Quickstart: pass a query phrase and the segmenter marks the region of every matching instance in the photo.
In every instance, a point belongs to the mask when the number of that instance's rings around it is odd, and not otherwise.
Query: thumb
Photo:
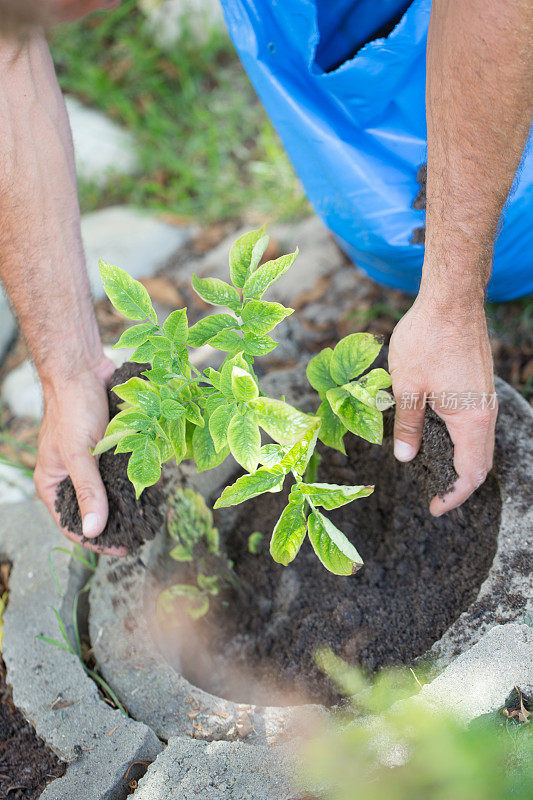
[[[94,538],[102,532],[106,524],[108,516],[108,500],[98,467],[97,459],[88,453],[87,451],[72,458],[66,466],[74,486],[82,520],[82,533],[88,538]]]
[[[412,460],[419,450],[422,438],[425,413],[425,407],[419,393],[402,392],[401,396],[397,399],[394,430],[394,455],[400,462],[407,462]]]

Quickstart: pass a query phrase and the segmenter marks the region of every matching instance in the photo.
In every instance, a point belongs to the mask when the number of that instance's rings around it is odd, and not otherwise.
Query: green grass
[[[186,33],[172,51],[167,53],[159,49],[145,29],[145,18],[134,0],[125,0],[117,10],[93,15],[85,20],[56,29],[51,39],[51,48],[61,87],[88,105],[101,110],[134,133],[138,142],[142,169],[139,176],[114,179],[105,191],[84,183],[79,187],[82,210],[87,211],[110,204],[126,202],[196,219],[202,223],[237,218],[268,220],[301,216],[309,210],[291,166],[273,129],[252,88],[227,35],[223,32],[213,32],[202,44]]]

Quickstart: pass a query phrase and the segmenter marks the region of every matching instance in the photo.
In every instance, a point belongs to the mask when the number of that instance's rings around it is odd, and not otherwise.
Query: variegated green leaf
[[[298,254],[298,248],[294,253],[282,256],[278,259],[266,262],[249,275],[243,287],[243,298],[252,299],[260,300],[266,289],[284,275],[292,265]]]
[[[336,384],[331,375],[330,368],[333,351],[331,348],[325,348],[310,360],[306,368],[307,378],[312,387],[321,395],[331,388],[335,387]]]
[[[214,410],[209,417],[209,428],[215,448],[216,452],[218,452],[227,445],[228,429],[231,419],[235,413],[235,406],[231,403],[225,403]]]
[[[155,316],[149,295],[145,287],[139,282],[130,277],[126,271],[100,260],[99,265],[102,282],[107,295],[116,309],[128,319],[138,321]]]
[[[270,552],[274,561],[285,566],[292,562],[299,551],[306,534],[306,519],[302,505],[289,503],[283,511],[273,531],[270,546]]]
[[[283,468],[278,465],[271,468],[262,467],[252,474],[247,474],[239,477],[234,484],[224,489],[222,494],[214,504],[214,509],[237,505],[247,500],[267,492],[279,492],[282,488],[285,476]]]
[[[323,507],[327,510],[333,510],[349,503],[356,499],[370,495],[374,491],[374,486],[348,486],[332,484],[314,483],[301,483],[298,488],[311,500],[314,505]]]
[[[258,423],[269,436],[280,444],[293,445],[311,427],[316,424],[315,417],[305,414],[292,406],[282,401],[265,397],[259,397],[250,403]]]
[[[255,300],[251,300],[244,305],[241,316],[244,323],[243,331],[252,333],[259,335],[267,333],[274,329],[280,322],[288,316],[293,313],[293,309],[287,308],[279,303]]]
[[[235,311],[240,311],[241,305],[241,300],[238,291],[231,285],[217,278],[200,278],[193,274],[191,280],[192,286],[199,296],[206,302],[212,305],[228,307]]]
[[[229,329],[236,328],[238,325],[236,318],[228,314],[213,314],[204,318],[199,321],[189,329],[188,339],[187,344],[193,347],[200,347],[207,343],[210,339],[223,329]]]
[[[237,462],[245,469],[249,472],[254,472],[258,467],[261,443],[261,438],[258,425],[252,413],[247,412],[243,414],[237,413],[233,415],[229,424],[228,429],[227,438],[230,451]]]
[[[187,308],[174,310],[164,322],[162,326],[162,332],[173,345],[176,351],[183,347],[187,341],[188,331]]]
[[[353,433],[372,443],[381,444],[383,435],[383,420],[382,413],[375,408],[369,407],[352,396],[342,388],[328,390],[326,397],[332,409],[345,427]]]
[[[345,450],[343,438],[347,431],[347,429],[333,411],[327,399],[325,399],[320,405],[317,411],[317,415],[321,421],[321,425],[318,438],[327,446],[336,449],[345,454]]]
[[[355,548],[341,531],[326,517],[316,510],[310,514],[307,521],[307,528],[309,537],[316,554],[326,569],[337,575],[348,576],[356,573],[364,563]]]
[[[371,333],[354,333],[345,337],[338,342],[334,349],[330,364],[331,377],[338,386],[346,383],[366,370],[377,357],[381,349],[381,343]]]
[[[154,484],[159,480],[161,473],[161,465],[158,450],[153,442],[145,438],[138,447],[134,449],[129,459],[127,471],[128,477],[134,486],[137,499],[145,488]]]
[[[259,392],[258,387],[254,379],[250,373],[238,366],[234,366],[232,370],[231,382],[233,395],[238,401],[246,403],[253,400],[258,397]]]
[[[243,287],[248,276],[251,272],[255,270],[261,259],[268,244],[269,237],[265,235],[265,230],[263,226],[262,228],[248,232],[238,238],[234,243],[230,251],[229,260],[230,274],[233,285],[240,289]]]

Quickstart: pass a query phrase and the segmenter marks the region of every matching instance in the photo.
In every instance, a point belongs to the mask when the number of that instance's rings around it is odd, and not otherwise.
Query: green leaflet
[[[349,503],[356,499],[370,495],[374,491],[374,486],[348,486],[332,484],[312,483],[301,483],[298,488],[311,500],[314,505],[323,507],[327,510],[333,510]]]
[[[233,485],[226,487],[214,505],[215,509],[239,504],[247,500],[267,492],[279,492],[282,488],[285,476],[283,468],[278,465],[271,468],[262,467],[252,474],[247,474],[239,477]]]
[[[137,499],[145,488],[154,484],[158,481],[161,474],[161,465],[159,457],[159,453],[154,443],[145,438],[138,447],[134,449],[129,459],[127,473],[130,480],[134,486]]]
[[[326,396],[334,412],[339,418],[342,424],[353,433],[372,443],[381,444],[383,435],[383,420],[381,412],[364,404],[352,396],[342,388],[337,388],[328,391]]]
[[[371,408],[376,408],[376,403],[375,399],[369,391],[357,381],[354,381],[349,383],[344,384],[341,388],[347,392],[358,401]]]
[[[191,562],[193,558],[192,548],[185,546],[187,545],[179,544],[170,550],[169,555],[171,558],[179,562]]]
[[[115,432],[104,436],[97,444],[92,451],[92,455],[99,455],[116,446],[122,439],[128,435],[128,429],[124,428],[115,431]]]
[[[187,341],[188,333],[187,308],[174,310],[164,322],[162,328],[162,332],[173,345],[177,351],[183,347]]]
[[[151,388],[149,382],[136,376],[123,383],[113,387],[113,392],[121,399],[132,404],[137,404],[137,399],[140,392],[151,391]],[[156,394],[155,390],[152,391]]]
[[[189,401],[184,405],[186,419],[198,427],[203,428],[205,423],[201,412],[199,407],[193,401]]]
[[[307,430],[315,424],[316,417],[305,414],[285,402],[265,397],[259,397],[250,403],[258,423],[268,435],[278,443],[292,446]]]
[[[171,341],[162,335],[155,334],[157,335],[150,336],[149,341],[153,348],[155,357],[161,358],[167,360],[172,358],[173,347]]]
[[[265,536],[260,532],[255,530],[248,538],[248,549],[251,554],[256,555],[260,553],[262,549],[262,543]]]
[[[112,349],[126,348],[135,348],[147,341],[148,337],[156,331],[157,327],[152,323],[142,323],[130,327],[124,331],[116,344],[114,344]]]
[[[381,368],[377,368],[372,370],[358,379],[358,383],[365,387],[368,392],[374,397],[375,397],[379,389],[385,389],[391,386],[392,382],[390,374],[385,370]]]
[[[312,387],[320,394],[324,393],[335,386],[335,382],[331,376],[330,368],[333,352],[332,348],[326,348],[309,360],[306,371],[307,378]]]
[[[300,477],[305,471],[310,458],[314,451],[316,444],[320,425],[318,419],[316,424],[307,431],[303,436],[288,452],[282,459],[281,464],[286,470],[294,470]]]
[[[163,425],[163,427],[170,441],[175,459],[178,464],[185,458],[187,453],[186,432],[186,420],[184,416],[181,416],[176,419],[166,421]]]
[[[148,293],[145,287],[139,282],[130,277],[126,271],[100,260],[99,265],[102,282],[107,295],[116,309],[128,319],[138,321],[144,320],[148,317],[155,318],[155,313]]]
[[[198,619],[205,615],[209,609],[209,597],[202,592],[197,586],[186,584],[175,584],[163,590],[159,595],[157,599],[157,613],[162,622],[167,624],[172,623],[176,624],[176,616],[175,601],[179,599],[185,600],[187,614],[193,619]]]
[[[354,574],[364,564],[358,552],[341,531],[337,529],[330,520],[319,512],[315,511],[310,514],[307,521],[307,527],[309,538],[317,556],[324,566],[333,574],[346,576]]]
[[[278,324],[295,310],[286,307],[279,303],[255,300],[251,300],[244,305],[241,316],[244,323],[243,329],[244,333],[250,332],[259,335],[270,332]]]
[[[334,349],[330,364],[331,377],[337,385],[342,385],[359,375],[369,367],[377,357],[381,348],[380,342],[370,333],[355,333],[347,336],[340,340]]]
[[[117,446],[115,450],[115,454],[125,453],[129,452],[131,453],[137,446],[141,444],[143,440],[147,438],[145,434],[141,433],[129,433],[121,439]]]
[[[294,253],[282,256],[278,259],[266,262],[249,275],[243,287],[243,297],[247,299],[260,299],[268,287],[282,277],[292,265],[298,254],[298,248]]]
[[[205,344],[214,336],[223,329],[230,329],[238,326],[236,318],[228,314],[214,314],[206,317],[198,322],[189,329],[187,344],[193,347],[199,347]]]
[[[214,369],[209,367],[204,371],[208,379],[213,385],[216,389],[220,390],[221,378],[221,373]]]
[[[106,436],[119,430],[126,429],[130,432],[137,431],[148,431],[153,430],[154,422],[146,414],[135,408],[127,408],[116,415],[110,420],[106,432]]]
[[[161,412],[165,419],[172,420],[177,419],[185,414],[185,407],[180,403],[176,400],[169,398],[165,398],[161,403]]]
[[[226,358],[221,368],[220,391],[226,396],[233,400],[232,383],[232,376],[233,368],[236,366],[246,371],[250,371],[249,366],[240,352],[231,358]]]
[[[231,374],[231,382],[232,392],[236,400],[246,403],[258,397],[259,391],[256,382],[249,372],[237,366],[234,366]]]
[[[192,436],[192,448],[198,472],[202,472],[215,467],[222,463],[229,454],[229,448],[225,446],[217,452],[208,425],[204,425],[204,427],[195,427]]]
[[[137,402],[140,408],[149,416],[159,416],[161,412],[161,403],[159,397],[155,391],[151,390],[151,386],[150,388],[138,392],[137,397]]]
[[[345,454],[345,450],[343,438],[347,431],[347,429],[333,411],[327,399],[320,404],[316,413],[321,421],[321,426],[319,432],[319,439],[327,446],[336,449]]]
[[[253,333],[244,331],[244,335],[241,344],[243,351],[248,355],[256,357],[260,357],[266,355],[278,346],[278,342],[277,342],[267,335],[257,335]]]
[[[271,467],[280,463],[285,453],[285,449],[277,444],[269,443],[261,447],[260,454],[260,463],[266,467]]]
[[[238,291],[231,285],[217,278],[199,278],[194,274],[191,279],[192,286],[199,296],[206,302],[212,305],[219,306],[226,306],[235,311],[240,311],[241,305],[241,300]]]
[[[237,413],[233,415],[228,427],[227,438],[230,451],[237,462],[245,469],[249,472],[254,472],[258,467],[261,443],[261,438],[258,425],[252,413],[247,412],[243,414]]]
[[[225,328],[220,330],[211,338],[206,342],[212,347],[224,351],[229,352],[243,349],[244,344],[243,340],[237,331]]]
[[[269,239],[265,234],[264,225],[262,228],[246,233],[238,238],[231,247],[229,258],[229,264],[231,280],[234,286],[240,289],[244,286],[246,280],[250,272],[254,271],[259,263],[266,249]]]
[[[138,347],[136,349],[130,357],[129,360],[135,363],[143,364],[151,361],[156,351],[153,345],[150,341],[146,341]]]
[[[273,531],[270,546],[270,552],[274,561],[286,566],[293,561],[300,549],[306,534],[306,519],[302,505],[296,504],[290,502],[283,511]]]
[[[209,428],[216,452],[218,452],[227,445],[228,427],[232,417],[235,412],[235,405],[231,403],[218,406],[209,417]]]

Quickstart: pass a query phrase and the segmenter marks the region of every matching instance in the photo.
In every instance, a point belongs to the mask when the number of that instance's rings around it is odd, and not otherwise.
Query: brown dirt
[[[129,550],[135,550],[146,541],[152,539],[163,523],[163,516],[160,509],[163,501],[163,495],[157,486],[147,488],[137,500],[133,487],[127,476],[128,454],[115,455],[113,450],[100,455],[99,468],[108,498],[109,508],[109,518],[105,529],[95,542],[101,547],[125,547]],[[81,534],[81,517],[71,478],[65,478],[59,486],[57,494],[56,507],[62,526],[77,534]],[[111,387],[124,382],[134,375],[139,374],[149,366],[127,363],[113,373],[110,383]],[[110,418],[117,413],[120,400],[110,389],[108,394]]]
[[[44,789],[50,781],[64,774],[66,767],[35,733],[33,729],[14,706],[10,689],[6,683],[5,665],[0,657],[0,800],[34,800],[39,797]],[[0,596],[7,588],[4,577],[6,570],[0,569]]]
[[[436,491],[443,494],[454,477],[449,445],[438,423],[431,416],[426,426],[424,448],[414,465],[402,465],[393,458],[390,434],[381,449],[350,436],[346,456],[330,450],[319,469],[319,481],[343,484],[375,483],[374,495],[327,514],[358,548],[366,564],[356,576],[342,579],[325,571],[307,540],[293,563],[287,569],[275,563],[268,554],[269,536],[286,500],[286,495],[266,495],[237,508],[218,511],[215,518],[227,551],[244,586],[252,587],[245,601],[226,594],[226,603],[199,623],[200,646],[210,648],[210,670],[203,675],[201,687],[241,702],[254,702],[245,674],[287,691],[287,687],[315,701],[332,702],[338,697],[312,661],[317,647],[327,645],[346,660],[372,671],[391,664],[406,664],[423,655],[474,598],[493,561],[501,507],[494,475],[460,509],[436,519],[428,513],[428,497]],[[263,550],[258,556],[248,553],[248,536],[257,529],[265,534]],[[195,679],[196,654],[181,653],[188,678]],[[282,695],[273,690],[259,701],[273,703]]]

